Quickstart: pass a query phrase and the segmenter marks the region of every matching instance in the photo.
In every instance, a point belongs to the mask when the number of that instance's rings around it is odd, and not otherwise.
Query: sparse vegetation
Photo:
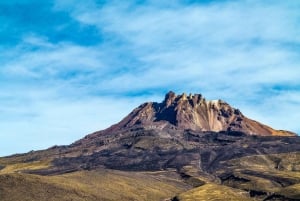
[[[222,201],[226,200],[227,201],[250,201],[254,199],[249,198],[249,197],[245,191],[243,191],[235,189],[225,186],[212,183],[208,183],[204,185],[193,189],[183,193],[177,196],[175,200],[182,201],[201,201],[205,200]]]
[[[18,163],[7,165],[2,169],[0,170],[0,174],[5,174],[10,173],[19,172],[27,170],[35,170],[47,168],[51,165],[51,163],[48,159],[47,161],[37,161],[25,163]]]
[[[173,197],[174,195],[187,190],[189,186],[184,184],[180,179],[176,179],[172,172],[149,173],[143,172],[126,172],[110,170],[95,170],[93,171],[82,171],[68,174],[53,176],[43,176],[13,173],[0,175],[0,193],[1,201],[31,201],[35,200],[42,201],[97,201],[101,200],[106,201],[120,200],[127,201],[135,200],[140,201],[154,201],[161,200]]]
[[[246,156],[248,157],[237,158],[227,162],[227,165],[231,166],[233,177],[238,179],[224,179],[223,184],[236,188],[250,191],[259,192],[264,195],[263,198],[266,198],[268,194],[272,194],[285,197],[287,199],[300,199],[300,174],[299,170],[296,171],[299,165],[300,161],[300,152],[295,152],[293,153],[289,153],[262,155]],[[244,182],[240,181],[244,180]]]

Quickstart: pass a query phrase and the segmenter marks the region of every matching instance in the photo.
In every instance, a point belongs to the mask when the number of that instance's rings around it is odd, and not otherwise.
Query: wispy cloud
[[[0,125],[1,131],[1,147],[5,147],[0,154],[5,154],[46,147],[54,144],[69,143],[89,132],[103,128],[117,121],[139,103],[152,100],[159,101],[168,90],[202,93],[210,99],[221,98],[241,109],[247,115],[277,128],[300,132],[298,123],[300,106],[300,86],[298,81],[300,77],[300,49],[299,2],[291,0],[285,1],[200,1],[178,0],[165,2],[153,0],[147,1],[97,1],[91,0],[80,2],[72,0],[62,1],[49,1],[42,3],[35,1],[0,3],[0,20],[4,28],[0,29],[1,42],[0,71],[0,110],[2,114]],[[14,139],[22,139],[23,145],[17,145]]]

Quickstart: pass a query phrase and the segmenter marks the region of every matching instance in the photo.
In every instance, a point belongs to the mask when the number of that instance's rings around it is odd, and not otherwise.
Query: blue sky
[[[278,129],[285,129],[300,133],[300,1],[296,0],[236,0],[232,1],[202,0],[172,0],[168,1],[152,0],[119,1],[93,0],[78,1],[72,0],[5,0],[0,2],[0,113],[0,156],[45,148],[57,144],[68,144],[91,132],[103,129],[117,122],[135,107],[146,101],[161,101],[165,93],[172,90],[178,93],[186,92],[201,93],[208,99],[222,99],[238,108],[246,115]]]

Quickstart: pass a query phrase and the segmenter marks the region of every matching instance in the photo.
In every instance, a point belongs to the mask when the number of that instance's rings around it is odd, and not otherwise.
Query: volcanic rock
[[[133,110],[130,114],[117,124],[106,130],[109,132],[114,131],[135,126],[141,126],[145,128],[154,128],[159,129],[170,128],[184,130],[188,129],[196,131],[211,131],[215,132],[226,131],[239,131],[250,135],[271,136],[294,136],[295,134],[288,131],[276,130],[268,126],[246,117],[237,109],[231,106],[223,100],[207,100],[200,94],[191,94],[188,96],[184,93],[181,95],[177,95],[171,91],[166,94],[165,98],[162,103],[152,102],[148,102],[141,105],[137,108]]]

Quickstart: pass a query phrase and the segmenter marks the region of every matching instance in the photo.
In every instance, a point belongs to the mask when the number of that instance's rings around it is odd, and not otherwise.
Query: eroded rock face
[[[111,130],[117,130],[131,127],[136,125],[140,125],[151,128],[172,128],[184,130],[189,129],[196,131],[212,131],[216,132],[223,131],[239,131],[251,135],[255,135],[270,136],[274,135],[285,136],[292,136],[296,134],[288,131],[275,130],[270,127],[248,118],[242,114],[239,110],[232,107],[227,103],[221,100],[212,100],[208,101],[200,94],[190,94],[188,97],[186,94],[176,95],[173,91],[166,94],[164,101],[160,103],[152,102],[144,103],[134,110],[120,122],[108,129]]]

